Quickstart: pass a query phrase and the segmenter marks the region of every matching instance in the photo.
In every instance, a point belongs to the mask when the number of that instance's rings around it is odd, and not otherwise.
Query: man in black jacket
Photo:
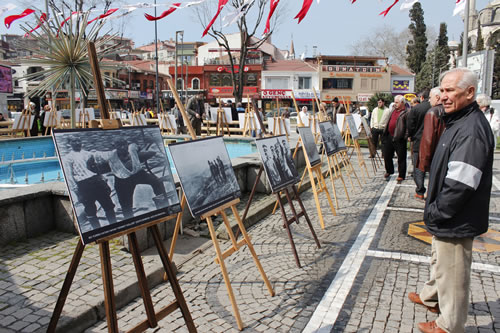
[[[416,191],[415,198],[424,200],[424,195],[426,190],[424,184],[425,173],[422,172],[417,168],[420,144],[422,136],[425,115],[431,107],[429,100],[429,89],[425,89],[421,94],[421,102],[412,108],[409,112],[407,121],[408,135],[411,142],[413,172],[413,176],[416,186],[415,193]]]
[[[488,231],[489,205],[492,182],[493,146],[494,139],[488,123],[475,100],[477,77],[472,71],[462,68],[456,68],[441,74],[441,99],[445,112],[443,118],[446,128],[441,136],[432,160],[430,171],[429,190],[424,215],[426,229],[433,235],[430,277],[419,294],[409,293],[410,301],[426,306],[432,312],[441,312],[435,321],[417,324],[421,332],[464,332],[468,311],[473,238]]]

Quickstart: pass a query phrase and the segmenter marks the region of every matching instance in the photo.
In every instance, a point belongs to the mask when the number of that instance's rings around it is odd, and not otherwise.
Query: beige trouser
[[[436,321],[437,325],[447,332],[454,333],[463,333],[467,319],[469,302],[470,277],[472,258],[472,248],[473,238],[439,238],[434,236],[432,242],[430,277],[419,294],[424,304],[428,306],[435,306],[439,300],[440,314]]]

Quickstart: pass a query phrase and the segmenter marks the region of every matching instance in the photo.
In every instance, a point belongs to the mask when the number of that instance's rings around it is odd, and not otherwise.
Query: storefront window
[[[231,75],[229,74],[223,74],[222,77],[222,86],[232,86]]]
[[[245,74],[245,86],[257,86],[257,74],[255,73],[247,73],[249,74]]]
[[[289,89],[289,78],[287,77],[267,77],[266,80],[266,89]]]
[[[221,76],[219,74],[215,73],[211,74],[209,80],[210,86],[222,86],[221,81]]]
[[[378,90],[378,79],[372,79],[371,82],[371,90]]]
[[[353,87],[353,79],[345,78],[326,78],[324,79],[323,80],[323,89],[352,89]]]
[[[364,78],[365,79],[361,79],[361,86],[360,88],[364,90],[367,90],[368,88],[368,79]]]

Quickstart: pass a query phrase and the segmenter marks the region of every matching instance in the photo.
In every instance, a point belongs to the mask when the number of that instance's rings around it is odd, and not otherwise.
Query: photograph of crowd
[[[256,145],[263,163],[265,172],[270,184],[273,193],[276,193],[285,188],[298,182],[299,180],[299,176],[295,166],[289,146],[285,135],[259,139],[256,140]]]
[[[160,218],[175,214],[180,211],[180,204],[172,173],[159,128],[155,127],[129,127],[113,130],[88,129],[82,130],[54,130],[54,141],[83,242],[86,244]]]
[[[226,148],[222,137],[213,137],[209,138],[170,144],[168,147],[171,155],[191,212],[194,217],[199,217],[205,213],[216,208],[241,196],[240,189]]]
[[[303,144],[310,166],[313,166],[321,162],[318,152],[314,137],[310,127],[298,127],[299,134]]]
[[[351,116],[350,114],[345,116],[346,122],[348,126],[349,130],[351,134],[352,139],[356,139],[355,140],[359,138],[359,133],[354,119],[352,115]]]

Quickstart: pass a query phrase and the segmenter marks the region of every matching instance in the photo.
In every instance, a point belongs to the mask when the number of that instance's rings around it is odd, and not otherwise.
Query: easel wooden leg
[[[181,203],[180,202],[181,210],[181,211],[177,214],[175,227],[170,247],[169,254],[169,260],[172,260],[174,254],[176,243],[178,236],[181,224],[182,224],[182,217],[183,213],[186,203],[186,198],[184,194],[182,194]]]
[[[308,170],[311,182],[313,193],[315,201],[319,219],[320,221],[320,225],[322,229],[325,229],[325,226],[323,217],[319,200],[318,191],[316,187],[316,181],[312,172],[311,169],[307,168]]]
[[[311,222],[306,211],[302,201],[300,197],[297,189],[295,185],[293,185],[292,188],[293,191],[296,199],[297,200],[305,218],[310,230],[312,234],[316,244],[318,248],[322,248],[321,247],[320,243],[317,237]]]
[[[61,290],[57,301],[51,318],[47,329],[47,333],[54,333],[56,329],[57,323],[59,319],[75,275],[85,247],[79,238],[71,263],[67,273]]]
[[[241,319],[233,291],[228,274],[216,235],[211,218],[207,217],[207,223],[214,247],[216,251],[216,257],[218,260],[226,286],[229,296],[230,300],[236,320],[239,330],[243,330],[244,325]]]
[[[340,165],[336,157],[336,155],[332,155],[332,163],[334,168],[335,178],[340,178],[342,182],[345,193],[348,201],[350,201],[350,199],[342,173],[341,168],[340,170]],[[351,179],[351,183],[352,185],[352,181]]]
[[[241,220],[238,212],[234,204],[231,208],[241,232],[245,240],[249,250],[260,273],[262,277],[271,296],[275,295],[274,291],[261,264],[255,251],[251,241]]]
[[[156,317],[146,276],[141,256],[140,256],[136,233],[132,232],[133,233],[127,234],[128,238],[131,252],[138,279],[138,282],[141,293],[143,299],[148,322],[150,328],[155,328],[158,324]]]
[[[196,333],[197,331],[187,305],[181,289],[172,267],[172,265],[162,241],[159,230],[156,224],[148,228],[151,232],[156,246],[161,259],[176,300],[177,305],[180,309],[184,319],[189,332],[192,333]],[[171,312],[167,309],[164,314],[161,314],[162,317]]]
[[[333,195],[334,193],[335,206],[337,210],[339,208],[338,203],[338,201],[336,193],[335,182],[334,184],[335,179],[333,174],[332,171],[333,164],[332,166],[331,160],[329,156],[327,156],[328,167],[328,171],[330,176],[330,180],[332,185]]]
[[[281,202],[279,193],[276,193],[276,194],[280,209],[283,220],[283,226],[286,230],[287,231],[290,242],[292,249],[293,254],[298,268],[301,268],[301,265],[293,238],[289,225],[285,210],[282,203]],[[287,196],[288,202],[291,208],[293,205],[290,200],[288,194]],[[286,194],[286,189],[285,192]],[[298,223],[298,218],[297,221]]]
[[[105,242],[99,243],[99,247],[101,259],[101,265],[103,284],[105,305],[107,322],[108,328],[108,332],[118,333],[119,332],[116,312],[116,308],[114,296],[114,289],[112,279],[112,273],[109,244],[109,241],[103,241]]]
[[[319,182],[320,187],[320,191],[324,191],[327,197],[332,213],[336,216],[336,211],[335,209],[328,190],[320,167],[319,167],[315,169],[316,171]]]

